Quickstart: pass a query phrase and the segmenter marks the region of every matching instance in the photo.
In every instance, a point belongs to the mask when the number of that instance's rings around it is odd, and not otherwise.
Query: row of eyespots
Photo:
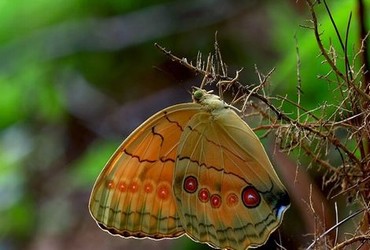
[[[220,195],[218,194],[211,194],[208,188],[200,188],[198,191],[198,181],[196,177],[192,176],[189,176],[185,178],[184,185],[184,190],[189,193],[193,193],[197,192],[198,200],[204,203],[210,202],[211,206],[214,208],[219,208],[222,204],[222,199]],[[234,193],[229,193],[226,198],[226,204],[230,207],[237,205],[239,201],[238,196]]]
[[[108,180],[106,183],[106,187],[109,189],[116,189],[123,193],[125,192],[134,193],[142,191],[144,191],[144,193],[150,194],[156,191],[157,197],[162,200],[164,200],[168,199],[171,195],[171,191],[169,186],[165,184],[160,184],[156,189],[151,182],[147,182],[142,185],[135,181],[128,183],[121,181],[116,184],[113,180]],[[140,189],[143,188],[142,190]]]
[[[199,200],[204,203],[210,202],[211,206],[214,208],[219,208],[222,203],[222,197],[218,194],[211,194],[207,188],[202,188],[198,189],[199,184],[197,178],[193,176],[187,176],[184,181],[184,190],[188,193],[192,194],[198,191],[197,195]],[[245,207],[249,208],[253,208],[259,205],[261,201],[261,197],[255,187],[251,186],[247,186],[242,190],[241,195],[242,201]],[[227,206],[232,207],[237,205],[239,201],[238,195],[235,193],[229,193],[226,197],[226,202]]]

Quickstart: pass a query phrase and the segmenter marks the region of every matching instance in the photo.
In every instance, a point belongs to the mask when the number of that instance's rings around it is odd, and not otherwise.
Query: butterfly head
[[[206,110],[213,111],[221,110],[227,107],[229,107],[229,105],[222,100],[221,100],[219,96],[212,94],[213,91],[207,91],[203,89],[197,88],[195,88],[192,95],[193,99],[194,102],[197,103],[201,104]]]
[[[207,91],[203,89],[196,87],[194,87],[194,89],[192,93],[193,101],[197,103],[202,103],[204,99],[207,95],[208,95],[208,96],[213,94],[210,94],[214,91],[210,90],[212,91]]]

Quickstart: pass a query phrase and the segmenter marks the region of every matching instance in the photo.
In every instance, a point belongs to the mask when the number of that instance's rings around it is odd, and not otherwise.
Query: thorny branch
[[[349,150],[345,145],[341,143],[339,139],[334,136],[331,131],[324,133],[319,130],[321,129],[315,129],[316,126],[312,126],[311,124],[302,123],[297,120],[292,119],[278,108],[271,103],[267,97],[256,92],[252,92],[248,87],[244,85],[238,80],[233,80],[233,78],[215,73],[216,72],[210,72],[202,68],[197,67],[187,61],[185,58],[181,59],[173,54],[169,51],[157,44],[154,45],[165,53],[170,59],[180,64],[193,71],[194,73],[199,74],[214,81],[233,81],[234,85],[234,87],[237,86],[237,92],[245,96],[250,96],[254,97],[259,100],[267,106],[276,116],[274,124],[275,123],[280,120],[287,123],[296,128],[310,132],[318,137],[329,141],[337,148],[341,150],[346,153],[351,161],[355,164],[361,165],[360,160],[356,157],[354,153]]]

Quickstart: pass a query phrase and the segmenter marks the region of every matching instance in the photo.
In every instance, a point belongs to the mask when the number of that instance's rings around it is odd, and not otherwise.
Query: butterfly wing
[[[207,105],[204,110],[194,115],[184,130],[180,139],[176,161],[174,184],[174,192],[181,222],[187,234],[197,241],[206,242],[212,246],[219,248],[244,249],[261,245],[265,243],[269,236],[280,224],[285,211],[289,206],[289,197],[283,185],[276,174],[258,138],[246,123],[232,110],[226,107],[213,111]]]
[[[99,176],[92,191],[89,203],[90,213],[100,226],[111,233],[126,236],[160,238],[181,236],[184,231],[181,225],[178,215],[172,189],[172,181],[177,148],[181,133],[188,122],[199,109],[200,104],[186,103],[173,106],[163,110],[154,115],[134,131],[120,146],[108,162]]]

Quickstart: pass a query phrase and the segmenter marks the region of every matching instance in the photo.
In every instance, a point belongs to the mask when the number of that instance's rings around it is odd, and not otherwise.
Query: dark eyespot
[[[191,176],[189,176],[185,178],[184,183],[184,190],[189,193],[193,193],[197,191],[198,187],[198,182],[196,178],[197,177]]]
[[[208,202],[210,198],[210,194],[207,188],[203,188],[199,190],[198,195],[198,199],[202,202]]]
[[[261,201],[261,199],[260,195],[256,189],[252,186],[248,186],[243,189],[241,196],[243,203],[247,208],[253,208],[259,205]]]
[[[219,208],[221,205],[222,201],[221,197],[217,194],[213,194],[212,196],[211,194],[210,200],[211,206],[214,208]]]

